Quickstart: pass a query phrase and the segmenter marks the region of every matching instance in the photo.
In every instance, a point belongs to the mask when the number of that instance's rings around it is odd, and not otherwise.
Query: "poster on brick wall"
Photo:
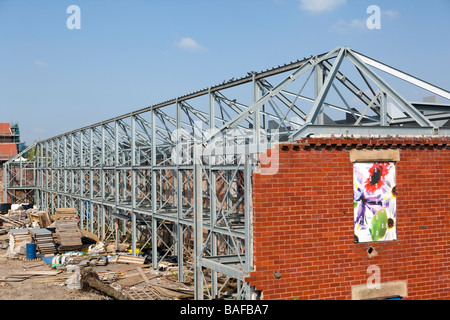
[[[354,232],[355,242],[364,242],[389,241],[397,239],[396,224],[396,198],[397,194],[396,189],[396,172],[395,163],[391,162],[372,162],[368,163],[354,163],[353,167],[354,203]]]

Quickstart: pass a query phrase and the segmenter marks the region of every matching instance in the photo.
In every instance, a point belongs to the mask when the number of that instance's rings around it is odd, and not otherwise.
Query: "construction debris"
[[[17,228],[19,229],[14,229],[10,230],[9,237],[9,246],[8,250],[6,254],[7,257],[14,258],[20,255],[25,255],[26,253],[26,244],[31,243],[31,236],[28,230],[29,229],[21,228]]]
[[[78,220],[73,218],[62,218],[64,219],[59,219],[55,221],[56,230],[60,244],[59,251],[70,251],[79,249],[82,245],[81,234],[78,227]]]
[[[32,277],[47,276],[52,276],[61,273],[61,271],[51,271],[53,270],[48,271],[44,271],[38,270],[40,271],[24,271],[20,272],[4,277],[0,277],[0,281],[5,282],[14,282],[23,281]]]
[[[104,282],[100,280],[98,274],[90,268],[85,268],[87,269],[83,269],[81,277],[81,286],[84,290],[88,290],[92,288],[104,293],[109,296],[117,300],[128,300],[126,296],[109,285],[105,284]]]
[[[140,264],[144,264],[146,258],[144,257],[133,256],[124,254],[119,254],[117,258],[117,262],[120,263],[127,263]]]
[[[56,251],[55,242],[54,244],[53,236],[51,231],[45,228],[37,228],[35,229],[30,229],[29,231],[31,235],[33,241],[37,244],[37,248],[40,254],[54,254]]]
[[[177,264],[172,262],[177,257],[165,256],[166,261],[159,261],[157,271],[149,264],[151,251],[135,249],[138,254],[132,256],[129,243],[106,242],[100,241],[97,235],[79,228],[79,221],[77,217],[77,211],[73,208],[61,208],[55,209],[55,214],[51,215],[46,211],[41,211],[36,208],[24,210],[22,206],[20,210],[10,210],[4,215],[0,215],[2,225],[0,230],[4,230],[0,250],[6,250],[5,257],[13,259],[22,259],[29,262],[25,269],[6,275],[0,276],[0,283],[31,281],[35,283],[51,283],[65,286],[71,290],[95,290],[113,299],[120,300],[153,300],[194,299],[193,289],[175,280],[174,273],[178,272]],[[37,251],[32,256],[37,259],[28,259],[30,247]]]

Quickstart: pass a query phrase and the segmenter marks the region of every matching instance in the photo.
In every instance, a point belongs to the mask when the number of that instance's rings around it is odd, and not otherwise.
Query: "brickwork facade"
[[[0,202],[4,202],[4,177],[3,179],[4,175],[3,166],[1,166],[0,169]]]
[[[245,280],[261,293],[261,299],[352,299],[352,287],[367,284],[372,265],[378,268],[381,283],[404,281],[407,287],[407,296],[403,299],[450,299],[450,255],[447,250],[450,243],[450,139],[422,139],[404,138],[382,139],[328,138],[306,138],[295,143],[279,145],[279,169],[275,175],[253,174],[253,225],[254,269]],[[354,243],[353,182],[353,164],[348,157],[351,149],[398,149],[400,154],[400,161],[396,163],[397,181],[397,241]],[[376,254],[369,255],[368,250],[371,246]]]

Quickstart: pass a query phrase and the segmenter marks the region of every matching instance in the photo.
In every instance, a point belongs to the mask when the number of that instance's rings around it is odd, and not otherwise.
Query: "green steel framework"
[[[96,233],[102,240],[131,241],[133,255],[137,248],[151,247],[152,264],[155,269],[163,259],[176,257],[178,264],[178,281],[184,281],[188,275],[194,277],[196,299],[209,299],[226,296],[225,289],[232,282],[236,299],[255,299],[258,295],[243,279],[253,269],[252,230],[252,173],[275,174],[277,170],[276,151],[269,157],[257,158],[273,145],[313,135],[394,135],[449,136],[450,104],[441,102],[411,102],[397,92],[374,69],[448,101],[450,92],[345,47],[339,47],[327,53],[303,59],[260,72],[250,72],[242,78],[229,80],[217,85],[38,142],[4,164],[5,201],[25,201],[30,198],[43,209],[53,210],[58,207],[74,207],[78,209],[81,228]],[[34,157],[29,160],[21,158],[23,153],[34,150]],[[267,165],[261,167],[262,158]]]

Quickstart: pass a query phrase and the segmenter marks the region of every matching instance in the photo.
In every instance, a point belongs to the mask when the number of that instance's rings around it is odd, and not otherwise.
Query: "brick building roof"
[[[0,135],[11,135],[10,124],[8,123],[0,123]]]
[[[4,143],[0,144],[0,161],[3,160],[8,160],[12,157],[16,155],[17,155],[17,147],[15,143]]]

